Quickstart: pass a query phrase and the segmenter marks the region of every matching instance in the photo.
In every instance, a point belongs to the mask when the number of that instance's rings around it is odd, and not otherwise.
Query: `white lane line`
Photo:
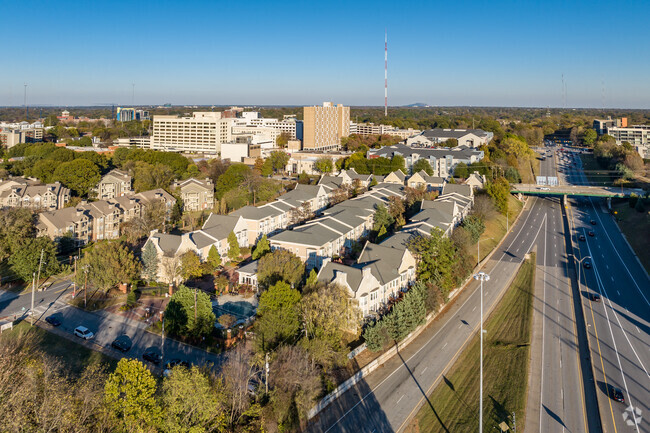
[[[542,368],[540,375],[540,400],[539,431],[543,431],[542,426],[542,409],[544,382],[544,368]],[[545,310],[546,304],[546,272],[544,272],[543,285],[543,299],[542,297],[543,306],[542,317],[546,316]],[[541,358],[543,363],[544,357],[544,346],[545,324],[546,320],[542,320],[542,339]],[[544,269],[546,269],[546,248],[547,232],[545,229],[544,244]],[[547,223],[544,224],[547,226]]]
[[[461,329],[463,325],[461,323],[458,328]]]
[[[614,280],[613,276],[610,276],[612,282],[614,282]]]
[[[608,265],[606,263],[605,265],[606,269],[609,269]]]
[[[640,333],[640,328],[639,330],[638,326],[635,326],[637,332]]]
[[[620,297],[620,292],[621,291],[617,290],[617,293]]]
[[[443,348],[447,346],[448,342],[446,342],[443,346]]]
[[[475,306],[472,310],[473,313],[475,311],[477,307]]]
[[[396,404],[400,404],[398,403],[403,399],[404,395],[402,395],[398,400],[396,403]]]
[[[427,369],[429,367],[426,367],[421,371],[420,375],[424,374],[424,373]]]

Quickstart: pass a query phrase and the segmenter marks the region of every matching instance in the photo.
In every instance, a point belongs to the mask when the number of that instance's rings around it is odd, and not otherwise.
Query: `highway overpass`
[[[634,188],[608,187],[593,186],[573,185],[559,185],[553,186],[529,184],[513,184],[511,188],[511,193],[519,193],[527,195],[557,195],[572,196],[595,197],[628,197],[632,194],[641,195],[646,194],[642,189]]]

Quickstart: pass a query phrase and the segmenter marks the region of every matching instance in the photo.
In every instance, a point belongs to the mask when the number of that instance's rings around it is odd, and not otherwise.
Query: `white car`
[[[94,333],[87,328],[83,326],[79,326],[74,329],[74,335],[83,339],[88,340],[92,339],[94,337]]]
[[[542,187],[538,189],[541,189],[539,190],[546,191],[550,191],[550,188],[546,187]]]

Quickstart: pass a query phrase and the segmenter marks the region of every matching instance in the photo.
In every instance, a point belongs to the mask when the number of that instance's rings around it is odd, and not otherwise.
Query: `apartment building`
[[[117,107],[116,118],[118,121],[125,122],[136,120],[139,121],[150,120],[150,116],[149,111],[140,109],[133,108]]]
[[[42,122],[38,121],[30,124],[29,122],[24,121],[11,123],[1,122],[0,125],[0,146],[4,146],[7,150],[20,143],[28,143],[39,142],[43,140],[44,126]]]
[[[58,181],[50,184],[41,184],[40,182],[20,177],[12,177],[6,180],[0,181],[0,208],[19,207],[25,207],[36,211],[43,210],[55,210],[63,208],[70,199],[70,190],[66,188]]]
[[[407,248],[395,248],[366,242],[362,252],[356,263],[349,266],[326,259],[318,274],[318,280],[327,283],[337,284],[347,289],[350,298],[356,301],[364,317],[369,315],[387,306],[390,300],[396,298],[401,290],[408,287],[415,281],[416,271],[416,260]]]
[[[627,127],[611,127],[607,128],[607,134],[613,137],[618,145],[620,145],[624,142],[630,143],[633,147],[646,146],[650,145],[650,125],[632,125]]]
[[[354,134],[363,136],[376,135],[383,135],[396,136],[405,139],[421,133],[423,131],[411,128],[407,129],[401,129],[388,125],[369,123],[357,123],[351,122],[350,127],[350,135]]]
[[[408,138],[406,142],[407,145],[414,145],[428,147],[439,145],[451,139],[456,139],[459,146],[465,146],[471,148],[477,148],[483,145],[487,145],[494,137],[494,133],[478,129],[448,129],[436,128],[434,129],[426,130],[415,136]]]
[[[330,102],[326,102],[321,106],[304,107],[302,146],[303,150],[337,150],[340,146],[341,138],[349,136],[350,126],[350,108],[339,104],[336,106]]]
[[[97,199],[102,200],[106,200],[130,194],[133,192],[131,186],[132,180],[131,176],[127,173],[117,169],[113,169],[104,175],[95,189]]]
[[[444,178],[435,176],[430,176],[423,170],[420,171],[415,173],[407,180],[407,186],[411,188],[424,188],[428,191],[432,191],[436,190],[441,191],[444,186],[446,182]]]
[[[170,115],[155,115],[153,119],[153,131],[151,141],[151,149],[181,152],[218,154],[221,150],[221,144],[232,141],[232,126],[237,123],[237,119],[229,118],[222,118],[220,112],[194,112],[191,117],[182,117]]]
[[[58,241],[63,237],[69,234],[74,240],[76,246],[82,246],[88,243],[92,238],[91,213],[83,206],[65,208],[54,211],[43,212],[38,215],[38,221],[36,225],[37,235],[50,237],[53,241]]]
[[[297,120],[294,116],[286,116],[282,121],[275,118],[262,118],[259,112],[242,112],[241,119],[245,121],[245,125],[254,127],[269,128],[279,131],[279,134],[283,133],[295,139],[301,131],[302,122]]]
[[[455,167],[462,162],[468,165],[482,160],[484,156],[484,152],[479,150],[463,146],[459,146],[452,148],[425,148],[413,147],[403,144],[397,144],[392,146],[388,146],[378,149],[370,149],[366,155],[370,159],[380,157],[392,158],[396,153],[404,157],[407,170],[412,171],[412,167],[419,159],[424,158],[429,162],[434,172],[434,176],[446,178],[452,175]]]
[[[193,211],[197,211],[211,209],[214,207],[214,196],[215,190],[214,185],[210,179],[201,180],[193,178],[181,181],[177,181],[173,183],[172,188],[179,191],[184,206],[184,210]]]

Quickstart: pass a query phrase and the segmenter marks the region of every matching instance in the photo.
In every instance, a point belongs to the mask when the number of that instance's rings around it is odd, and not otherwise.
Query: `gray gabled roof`
[[[406,250],[392,248],[388,246],[379,245],[367,242],[360,256],[357,261],[357,266],[363,268],[370,267],[372,273],[382,285],[384,285],[400,276],[398,270]]]
[[[466,197],[472,197],[473,195],[472,189],[471,185],[463,184],[454,184],[448,183],[444,185],[442,192],[443,196],[445,194],[456,193],[462,195]]]
[[[243,273],[252,274],[250,275],[256,274],[258,270],[259,260],[255,260],[237,269],[238,273]]]
[[[424,170],[421,170],[416,173],[413,175],[417,174],[426,182],[429,184],[434,185],[444,185],[445,181],[445,179],[441,177],[433,176],[427,174]]]
[[[218,241],[219,240],[214,238],[202,230],[199,230],[189,233],[190,239],[195,244],[198,249],[201,249]]]
[[[390,146],[386,146],[380,149],[370,149],[367,154],[392,158],[395,154],[399,154],[407,158],[417,154],[419,157],[440,159],[448,157],[452,157],[455,159],[464,159],[468,160],[473,156],[478,157],[484,154],[482,151],[475,150],[470,148],[459,146],[455,148],[424,148],[412,147],[402,144],[398,144]]]
[[[251,220],[255,220],[259,221],[267,218],[276,216],[281,214],[283,212],[276,208],[267,205],[258,207],[252,206],[245,206],[229,214],[235,216],[240,216],[246,219]]]
[[[174,256],[180,246],[182,242],[182,236],[178,235],[162,233],[153,233],[150,238],[154,238],[158,239],[158,243],[164,254],[168,256]]]
[[[480,129],[448,129],[436,128],[423,131],[421,134],[428,138],[445,139],[453,138],[458,139],[470,134],[470,133],[480,137],[487,137],[489,134],[485,131]]]
[[[379,244],[382,246],[388,247],[401,250],[406,250],[409,242],[415,235],[412,233],[402,231],[398,231],[384,240]]]
[[[359,287],[363,279],[363,274],[362,269],[333,262],[329,262],[318,272],[318,280],[329,283],[336,279],[337,273],[341,272],[345,273],[346,281],[352,291],[355,293],[359,290]]]

